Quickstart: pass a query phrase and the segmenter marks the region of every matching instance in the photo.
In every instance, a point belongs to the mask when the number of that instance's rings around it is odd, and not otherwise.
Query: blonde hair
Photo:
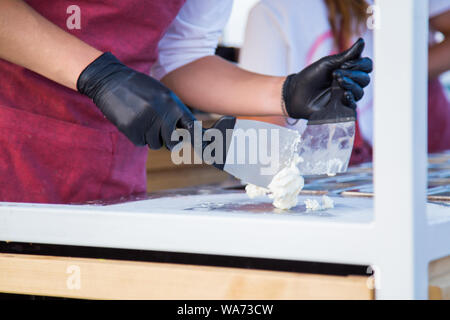
[[[336,47],[341,50],[345,49],[350,43],[353,36],[360,35],[364,32],[368,16],[367,9],[369,5],[366,0],[324,0],[328,10],[328,17],[334,38]]]

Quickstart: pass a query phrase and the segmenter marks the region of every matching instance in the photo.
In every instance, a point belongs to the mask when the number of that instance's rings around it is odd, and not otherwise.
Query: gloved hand
[[[179,142],[170,140],[173,131],[178,127],[192,130],[195,119],[191,112],[179,99],[174,93],[158,81],[144,74],[131,69],[123,64],[110,53],[105,53],[94,61],[81,73],[77,82],[77,88],[79,92],[90,97],[106,117],[111,122],[136,145],[142,146],[147,144],[151,149],[159,149],[165,144],[170,150]]]
[[[365,44],[363,39],[359,39],[351,48],[346,51],[339,54],[325,57],[309,66],[298,73],[288,76],[283,86],[283,92],[282,96],[287,115],[293,118],[300,119],[308,119],[312,113],[322,110],[330,100],[333,79],[336,79],[343,91],[342,104],[356,110],[356,102],[362,98],[364,93],[363,88],[367,86],[370,82],[370,78],[368,74],[372,71],[372,60],[369,58],[361,58],[361,54],[364,48]]]

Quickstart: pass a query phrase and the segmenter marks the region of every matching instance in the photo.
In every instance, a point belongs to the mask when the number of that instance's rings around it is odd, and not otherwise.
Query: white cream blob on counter
[[[250,184],[246,186],[246,191],[248,196],[253,199],[268,194],[271,199],[273,199],[273,204],[277,209],[287,210],[297,205],[298,201],[298,195],[304,186],[304,180],[297,167],[298,164],[304,160],[296,154],[290,165],[284,168],[274,176],[267,188],[263,188]]]
[[[306,199],[304,202],[305,205],[307,210],[314,211],[320,210],[321,206],[319,202],[320,201],[318,201],[314,199]]]
[[[319,211],[334,208],[334,201],[329,197],[325,195],[322,198],[322,204],[320,204],[318,200],[312,199],[308,199],[304,201],[307,210],[312,211]]]

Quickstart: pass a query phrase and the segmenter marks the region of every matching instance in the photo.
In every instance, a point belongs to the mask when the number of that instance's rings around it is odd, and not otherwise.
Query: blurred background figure
[[[248,17],[244,40],[239,59],[240,66],[250,71],[277,76],[283,76],[300,70],[324,56],[347,49],[356,38],[362,36],[366,42],[365,55],[373,58],[373,31],[369,29],[372,0],[261,0],[251,9]],[[450,149],[450,104],[438,76],[450,69],[450,0],[430,0],[429,94],[428,109],[428,152],[435,152]],[[371,161],[373,140],[373,81],[369,86],[364,97],[358,104],[358,123],[354,149],[351,160],[353,164]],[[303,124],[281,117],[270,117],[269,122],[295,127]],[[398,50],[402,50],[402,42],[399,38]]]

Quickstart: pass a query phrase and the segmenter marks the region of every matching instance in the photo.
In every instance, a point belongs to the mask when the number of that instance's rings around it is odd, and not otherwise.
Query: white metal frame
[[[335,198],[337,206],[330,215],[230,213],[218,210],[212,213],[200,210],[188,211],[180,209],[183,199],[156,199],[111,206],[72,206],[66,205],[0,204],[0,240],[43,243],[213,254],[368,265],[372,265],[376,276],[376,299],[427,299],[427,266],[430,261],[450,255],[450,208],[426,203],[427,163],[426,147],[427,61],[428,11],[427,0],[377,0],[381,17],[381,29],[376,31],[375,54],[375,199]],[[245,195],[207,195],[189,197],[189,205],[203,205],[207,200],[211,203],[236,203],[248,201]]]
[[[376,236],[383,240],[378,242],[378,254],[375,259],[379,272],[379,282],[378,298],[427,298],[427,267],[430,259],[437,258],[441,252],[450,253],[450,242],[434,242],[435,237],[429,237],[433,230],[450,234],[450,229],[438,230],[427,225],[426,214],[427,158],[426,124],[427,114],[428,1],[418,0],[376,0],[380,21],[379,29],[375,31],[375,96],[374,117],[375,123],[374,174],[375,196],[375,224]],[[440,252],[437,256],[430,254]],[[438,237],[446,236],[441,233]]]
[[[450,253],[450,211],[448,207],[427,203],[428,214],[423,226],[428,232],[417,237],[408,227],[402,228],[406,216],[398,211],[385,212],[399,217],[385,223],[374,220],[373,199],[345,198],[334,198],[336,205],[332,212],[320,214],[291,214],[269,213],[229,212],[219,209],[211,212],[209,204],[249,204],[248,196],[241,194],[223,194],[201,195],[177,198],[162,198],[109,206],[84,206],[4,203],[0,205],[0,240],[39,243],[194,253],[338,263],[361,265],[372,265],[376,275],[376,298],[426,298],[427,292],[426,264],[431,260],[446,256]],[[300,203],[311,197],[300,196]],[[200,208],[205,205],[205,209],[185,210],[192,207]],[[421,269],[416,268],[418,262],[422,265]],[[270,199],[259,201],[270,203]]]

